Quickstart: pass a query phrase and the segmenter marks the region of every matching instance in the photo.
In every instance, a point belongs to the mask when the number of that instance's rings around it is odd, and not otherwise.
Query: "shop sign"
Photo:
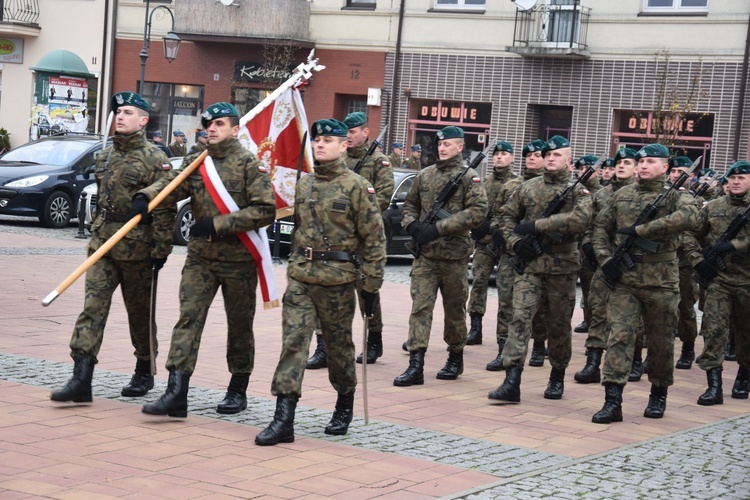
[[[23,39],[17,38],[0,38],[0,63],[23,63]]]
[[[242,82],[262,82],[272,80],[278,80],[283,81],[287,79],[291,76],[292,72],[289,68],[278,66],[269,68],[258,62],[249,62],[240,61],[235,62],[234,73],[234,80]]]

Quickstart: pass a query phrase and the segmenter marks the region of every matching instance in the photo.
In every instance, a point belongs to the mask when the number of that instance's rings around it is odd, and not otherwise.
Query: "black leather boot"
[[[478,314],[471,314],[470,317],[471,322],[470,325],[470,329],[468,333],[466,345],[482,345],[482,315]]]
[[[502,358],[502,353],[506,342],[505,339],[501,339],[498,343],[498,353],[497,357],[486,365],[486,371],[500,371],[504,370]]]
[[[589,330],[589,325],[588,321],[584,319],[581,323],[574,328],[574,332],[579,333],[587,333]]]
[[[382,332],[368,332],[366,353],[367,359],[367,364],[374,364],[377,360],[377,359],[383,355]],[[356,363],[362,364],[362,353],[356,359]]]
[[[74,358],[73,376],[67,382],[63,389],[53,392],[50,397],[51,401],[64,402],[85,403],[92,402],[92,381],[95,362],[93,356],[83,355],[76,355]]]
[[[550,399],[557,400],[562,398],[564,390],[564,380],[565,370],[563,369],[552,368],[547,387],[544,393],[544,399]]]
[[[255,437],[255,441],[256,445],[265,446],[275,445],[279,443],[289,443],[294,442],[294,418],[298,399],[292,396],[280,395],[277,398],[276,408],[273,420],[268,426]]]
[[[725,355],[724,359],[728,361],[735,361],[737,360],[735,344],[735,337],[734,332],[730,330],[726,347],[725,351]]]
[[[574,377],[575,381],[584,384],[595,383],[599,383],[601,379],[600,365],[603,353],[603,349],[599,348],[589,348],[586,363],[584,367],[581,371],[575,373]]]
[[[628,379],[629,382],[637,382],[641,380],[643,373],[643,361],[640,359],[634,359],[632,363],[631,370]]]
[[[325,429],[325,434],[332,435],[343,435],[347,434],[348,429],[353,419],[354,389],[349,394],[338,394],[335,410],[329,423]]]
[[[449,356],[443,368],[437,373],[436,378],[443,380],[455,380],[464,372],[463,357],[463,350],[457,353],[450,350]]]
[[[154,403],[145,404],[142,408],[143,413],[154,415],[167,415],[171,417],[186,418],[188,405],[187,397],[189,386],[189,381],[191,374],[183,370],[171,370],[169,375],[167,388],[165,393]]]
[[[506,403],[520,403],[520,387],[522,367],[521,365],[516,365],[506,369],[506,377],[502,385],[488,394],[488,399],[495,400]]]
[[[530,357],[528,363],[530,367],[540,367],[544,365],[545,351],[545,347],[544,342],[540,342],[534,341]]]
[[[128,385],[122,388],[121,395],[124,397],[141,397],[148,393],[154,386],[154,378],[150,371],[150,360],[137,360],[137,361],[134,373]]]
[[[407,342],[403,342],[402,346],[402,350],[406,352],[408,352]]]
[[[690,369],[695,359],[694,342],[683,342],[680,357],[676,363],[675,368],[680,369]]]
[[[722,368],[716,367],[718,368],[713,368],[706,371],[708,386],[707,390],[697,399],[697,405],[708,406],[723,404],[722,375]]]
[[[245,410],[247,407],[247,399],[246,392],[249,381],[250,373],[241,373],[239,374],[232,374],[224,399],[217,405],[216,413],[223,414],[235,414]]]
[[[318,369],[327,367],[327,359],[326,348],[324,340],[322,335],[318,334],[316,337],[316,341],[317,343],[316,348],[312,356],[307,360],[306,367],[308,369]]]
[[[665,412],[668,389],[667,387],[658,387],[652,384],[648,404],[644,412],[644,417],[651,418],[662,418]]]
[[[592,420],[593,423],[602,423],[606,424],[614,422],[623,422],[622,407],[622,394],[624,386],[622,385],[611,383],[605,383],[605,403],[600,411],[593,415]]]
[[[394,386],[401,386],[424,385],[424,358],[426,350],[424,349],[419,350],[410,352],[409,365],[406,371],[394,379]]]
[[[738,371],[732,391],[732,398],[737,399],[748,399],[748,395],[750,394],[750,370],[740,367]]]

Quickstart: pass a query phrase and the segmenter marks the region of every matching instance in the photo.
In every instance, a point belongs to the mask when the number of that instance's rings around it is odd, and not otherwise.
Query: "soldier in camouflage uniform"
[[[612,195],[610,202],[598,215],[594,223],[592,244],[603,275],[616,284],[610,295],[607,314],[611,327],[602,373],[605,390],[605,405],[591,418],[594,423],[622,422],[622,392],[630,374],[634,346],[641,318],[647,335],[648,377],[652,385],[648,404],[644,412],[646,418],[661,418],[665,412],[668,386],[673,384],[673,332],[677,322],[678,290],[679,275],[676,250],[680,243],[680,233],[694,225],[697,213],[696,205],[676,191],[671,191],[650,221],[637,226],[632,226],[646,207],[655,200],[665,183],[669,152],[662,144],[651,144],[638,151],[637,183],[622,187]],[[612,258],[614,250],[627,235],[636,235],[653,240],[658,246],[658,253],[649,253],[637,246],[630,252],[635,265],[634,269],[626,269]]]
[[[403,168],[415,170],[422,170],[421,156],[422,158],[422,150],[421,145],[418,144],[411,146],[411,156],[404,161]]]
[[[602,165],[600,171],[600,184],[602,188],[608,185],[616,179],[615,172],[616,174],[616,158],[608,158]]]
[[[227,339],[227,362],[231,377],[225,397],[217,406],[217,412],[224,414],[238,413],[247,407],[246,390],[254,365],[255,348],[253,331],[258,273],[256,263],[248,249],[239,238],[238,234],[259,229],[271,223],[275,217],[275,201],[269,174],[261,162],[238,141],[239,117],[235,106],[221,101],[207,107],[200,120],[208,134],[208,154],[227,193],[239,209],[226,215],[222,214],[206,185],[208,181],[198,169],[170,195],[175,201],[191,196],[191,208],[197,222],[191,227],[187,255],[180,284],[180,316],[173,330],[169,355],[166,366],[169,371],[167,391],[155,403],[143,405],[143,413],[186,418],[188,385],[196,365],[201,338],[210,306],[218,290],[222,291],[228,326]],[[141,191],[148,198],[152,198],[166,185],[164,181]],[[188,155],[183,162],[185,167],[194,161],[198,155]]]
[[[294,441],[294,416],[297,402],[302,394],[302,383],[310,341],[318,319],[326,342],[330,382],[338,394],[335,411],[324,433],[334,435],[345,435],[353,418],[354,393],[356,388],[355,353],[352,332],[358,282],[363,281],[360,293],[364,303],[364,313],[370,317],[379,297],[378,293],[383,281],[386,257],[384,228],[374,189],[368,181],[345,167],[344,163],[347,129],[345,124],[331,118],[313,123],[311,134],[315,159],[314,172],[304,177],[297,183],[295,201],[295,228],[287,271],[288,285],[283,300],[282,323],[282,352],[274,374],[271,392],[278,397],[273,422],[254,438],[257,445],[269,445]]]
[[[524,272],[516,277],[513,287],[513,318],[509,326],[508,339],[503,352],[503,361],[506,371],[506,378],[502,385],[488,395],[489,399],[507,403],[520,403],[521,372],[527,352],[533,319],[541,303],[547,302],[546,315],[550,362],[552,369],[544,398],[549,399],[561,399],[564,388],[564,374],[571,356],[572,331],[570,322],[575,305],[576,289],[576,274],[580,265],[577,238],[588,226],[590,215],[590,198],[582,186],[576,185],[558,212],[550,217],[540,218],[541,214],[555,197],[566,188],[570,179],[572,162],[570,142],[561,136],[553,136],[542,149],[546,167],[543,176],[525,182],[513,193],[494,223],[499,227],[509,248],[527,264]],[[541,255],[537,255],[534,245],[527,239],[526,235],[540,235]],[[561,234],[560,242],[545,236],[547,232]]]
[[[732,393],[732,398],[747,399],[750,392],[750,339],[748,335],[746,314],[750,307],[750,227],[746,222],[735,239],[725,242],[719,241],[729,226],[750,204],[750,162],[738,161],[733,164],[727,172],[729,194],[710,202],[699,212],[694,230],[688,232],[684,242],[684,249],[697,274],[708,282],[701,329],[701,333],[704,338],[704,348],[699,361],[699,367],[707,372],[708,390],[698,398],[698,404],[707,406],[723,403],[722,374],[725,347],[729,330],[734,330],[739,367]],[[706,242],[706,250],[711,249],[723,257],[726,269],[722,270],[713,262],[704,259],[704,253],[697,241]]]
[[[149,318],[152,271],[161,269],[170,253],[175,214],[175,205],[166,205],[153,212],[153,217],[133,229],[106,254],[89,268],[86,274],[84,308],[77,320],[70,343],[71,355],[75,362],[73,376],[62,390],[52,392],[51,399],[55,401],[92,402],[91,384],[93,371],[101,345],[114,291],[121,286],[129,322],[131,342],[135,350],[136,364],[135,372],[129,384],[122,389],[122,395],[128,397],[144,396],[153,386],[154,382],[150,368],[151,360],[149,344]],[[149,120],[149,105],[140,95],[130,92],[122,92],[114,95],[111,100],[112,112],[116,114],[113,145],[105,149],[96,159],[95,176],[98,189],[98,213],[91,230],[92,236],[87,250],[90,256],[122,227],[124,223],[137,213],[130,210],[133,198],[137,191],[165,176],[170,167],[167,157],[154,145],[147,142],[144,128]]]
[[[405,372],[394,379],[394,386],[420,385],[424,383],[424,357],[429,341],[433,312],[438,289],[441,293],[445,315],[442,339],[448,344],[449,356],[445,366],[437,374],[437,379],[454,380],[463,372],[463,351],[467,338],[466,315],[466,303],[468,295],[468,259],[472,252],[472,241],[468,232],[482,223],[487,213],[487,198],[479,176],[473,169],[465,169],[461,153],[464,148],[464,131],[460,128],[449,125],[436,133],[438,162],[421,170],[415,177],[404,204],[402,225],[411,235],[419,254],[414,261],[411,273],[411,293],[412,301],[407,346],[410,356],[409,366]],[[457,177],[462,171],[466,172],[456,190],[443,206],[448,216],[432,221],[421,222],[434,205],[438,195],[449,182]]]

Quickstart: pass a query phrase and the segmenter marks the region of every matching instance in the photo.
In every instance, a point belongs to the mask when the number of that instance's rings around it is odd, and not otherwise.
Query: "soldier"
[[[178,130],[173,133],[174,141],[170,143],[168,147],[173,157],[183,157],[187,155],[187,150],[185,142],[186,141],[184,132]]]
[[[611,327],[603,369],[603,382],[605,389],[604,407],[591,418],[594,423],[622,422],[622,392],[631,370],[634,345],[641,318],[647,335],[648,377],[652,385],[644,416],[648,418],[662,418],[665,410],[668,388],[673,382],[674,329],[676,325],[679,296],[678,285],[678,264],[676,250],[680,243],[679,233],[691,227],[695,222],[697,207],[678,192],[670,192],[651,220],[637,226],[632,226],[646,207],[655,200],[665,183],[669,152],[662,144],[649,144],[638,151],[637,183],[623,187],[613,194],[609,204],[599,213],[594,223],[592,244],[603,275],[616,285],[610,293],[607,312]],[[649,253],[639,247],[634,248],[631,257],[635,265],[634,269],[625,269],[612,258],[615,247],[628,235],[636,235],[653,240],[658,246],[658,253]]]
[[[389,161],[392,168],[401,168],[403,161],[403,143],[393,143],[391,147],[391,153],[389,156]]]
[[[352,337],[352,325],[355,311],[358,281],[364,281],[360,291],[366,315],[371,315],[379,297],[378,293],[383,281],[386,260],[384,228],[374,189],[367,180],[355,174],[344,165],[347,131],[345,124],[332,118],[314,122],[311,132],[315,159],[314,172],[302,178],[297,184],[295,202],[295,231],[287,269],[288,283],[283,301],[282,320],[282,351],[274,374],[271,392],[278,397],[273,421],[254,439],[257,445],[272,445],[294,441],[294,418],[297,401],[302,395],[302,381],[312,333],[318,320],[328,349],[329,379],[338,394],[335,411],[324,433],[332,435],[345,435],[353,418],[354,393],[356,386],[355,349]]]
[[[429,340],[433,311],[439,289],[441,293],[445,317],[443,337],[448,346],[449,358],[436,377],[442,380],[455,380],[463,371],[463,350],[467,339],[466,316],[466,304],[468,293],[467,267],[472,250],[472,243],[469,232],[483,221],[487,212],[487,198],[476,170],[464,168],[462,153],[464,146],[464,129],[449,125],[436,133],[438,162],[421,170],[415,177],[404,204],[402,225],[409,233],[420,251],[412,266],[410,291],[413,303],[409,320],[407,347],[410,356],[409,365],[406,371],[394,379],[394,386],[422,385],[424,381],[424,359]],[[434,222],[421,222],[435,204],[438,195],[448,183],[464,172],[457,189],[442,207],[451,215]]]
[[[411,156],[404,162],[403,167],[404,168],[416,170],[422,170],[421,156],[422,158],[422,150],[421,145],[417,144],[411,147]]]
[[[732,399],[747,399],[750,392],[750,346],[745,317],[750,305],[750,258],[748,258],[750,227],[745,222],[737,236],[729,241],[720,242],[724,233],[739,214],[745,212],[750,204],[750,162],[738,161],[733,164],[727,172],[729,194],[709,202],[699,213],[694,229],[688,232],[684,242],[684,248],[698,275],[708,282],[701,329],[701,333],[704,338],[704,348],[699,361],[700,368],[706,371],[708,388],[698,399],[697,404],[707,406],[723,403],[722,374],[725,347],[730,329],[735,332],[736,351],[739,367],[732,393]],[[720,269],[714,260],[706,260],[698,241],[706,241],[707,249],[722,255],[727,269]]]
[[[94,367],[101,345],[114,291],[120,284],[128,316],[131,341],[136,359],[135,374],[121,392],[124,397],[142,397],[154,386],[154,380],[151,371],[151,359],[149,343],[149,317],[152,271],[161,269],[170,253],[175,214],[175,205],[164,205],[132,230],[100,259],[91,266],[86,274],[84,307],[76,322],[70,343],[71,355],[75,363],[73,376],[62,390],[52,392],[52,401],[92,402],[91,385]],[[137,191],[165,176],[170,167],[167,157],[155,146],[147,142],[144,129],[149,119],[149,105],[140,95],[132,92],[119,92],[111,98],[111,107],[116,116],[113,145],[105,149],[97,158],[94,172],[98,190],[98,214],[92,226],[88,252],[90,256],[121,228],[135,213],[130,204]],[[154,356],[156,356],[156,339],[154,339]]]
[[[544,398],[549,399],[561,399],[564,389],[564,374],[571,356],[572,333],[570,323],[576,298],[576,275],[579,265],[577,237],[586,229],[590,216],[590,199],[580,184],[567,196],[561,209],[551,217],[539,218],[550,202],[568,185],[572,163],[570,142],[565,138],[554,135],[541,150],[545,160],[545,170],[543,175],[522,184],[511,196],[494,222],[502,232],[506,243],[515,255],[527,262],[526,270],[516,277],[513,287],[513,314],[503,355],[506,377],[502,385],[488,395],[489,399],[507,403],[520,403],[521,373],[528,346],[534,316],[542,303],[546,301],[545,317],[549,343],[549,353],[552,369]],[[539,234],[542,254],[538,255],[535,247],[526,236]],[[547,232],[562,235],[559,242],[543,235]],[[553,298],[556,304],[549,304]]]
[[[163,134],[159,129],[152,134],[152,138],[155,145],[162,151],[163,151],[168,158],[172,156],[172,154],[168,147],[164,143]]]
[[[613,181],[615,180],[616,165],[615,163],[617,158],[609,158],[603,162],[600,171],[600,183],[601,187],[605,187]]]
[[[205,150],[206,150],[208,140],[206,131],[201,130],[196,133],[196,142],[190,149],[188,154],[199,154]]]
[[[202,335],[209,309],[217,292],[221,287],[227,319],[227,362],[231,377],[225,397],[217,406],[217,413],[232,414],[245,410],[247,404],[246,390],[254,365],[255,348],[253,331],[258,273],[256,263],[240,236],[270,224],[275,219],[275,201],[269,174],[259,160],[242,146],[237,137],[239,129],[239,116],[235,106],[225,102],[219,102],[207,107],[200,120],[208,135],[208,156],[202,167],[176,188],[171,197],[175,200],[191,197],[191,207],[197,222],[191,227],[187,253],[180,284],[180,316],[173,330],[169,355],[166,365],[169,375],[166,392],[154,403],[143,405],[142,412],[149,414],[186,418],[189,380],[195,368]],[[166,182],[162,181],[142,191],[139,197],[153,198]],[[238,209],[225,214],[219,207],[235,205]],[[189,155],[182,164],[188,166],[198,155]]]

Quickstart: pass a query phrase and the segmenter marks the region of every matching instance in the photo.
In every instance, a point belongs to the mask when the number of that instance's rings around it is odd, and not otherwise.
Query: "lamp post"
[[[144,33],[142,49],[139,55],[141,62],[141,66],[139,86],[139,92],[142,96],[144,92],[144,83],[146,62],[148,58],[148,50],[150,43],[151,28],[153,15],[158,11],[162,10],[170,15],[172,22],[172,29],[163,37],[164,51],[164,55],[169,63],[176,59],[181,40],[174,32],[174,16],[171,10],[165,5],[159,5],[149,12],[150,0],[145,0],[146,6],[146,10],[144,26]]]

